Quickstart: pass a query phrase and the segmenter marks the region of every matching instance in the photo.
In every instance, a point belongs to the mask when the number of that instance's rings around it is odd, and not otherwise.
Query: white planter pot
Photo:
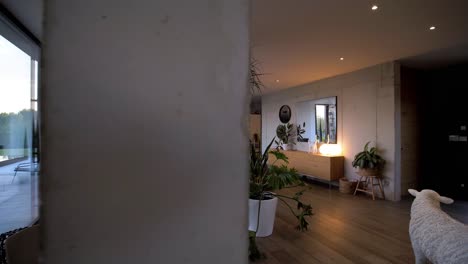
[[[276,209],[278,200],[275,196],[273,199],[266,200],[262,200],[260,208],[260,214],[258,214],[258,209],[260,202],[259,200],[255,200],[249,199],[249,231],[257,231],[257,220],[259,215],[260,217],[258,230],[256,234],[257,237],[265,237],[271,235],[273,231]]]
[[[283,151],[284,150],[292,150],[294,149],[294,145],[293,143],[290,143],[286,144],[282,144]]]

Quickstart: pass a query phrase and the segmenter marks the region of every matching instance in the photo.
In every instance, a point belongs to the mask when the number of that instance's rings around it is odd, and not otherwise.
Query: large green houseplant
[[[257,248],[255,239],[258,235],[257,232],[264,227],[269,230],[261,231],[266,233],[259,236],[268,236],[272,232],[276,207],[276,203],[278,200],[282,202],[287,206],[298,221],[297,230],[306,231],[309,225],[305,217],[312,215],[312,206],[301,201],[304,190],[297,192],[292,196],[282,195],[275,192],[284,188],[300,186],[304,186],[295,168],[287,168],[288,159],[285,154],[277,150],[269,150],[275,139],[274,137],[263,153],[256,152],[251,144],[250,163],[249,192],[249,258],[252,260],[260,259],[262,255]],[[269,164],[269,154],[272,154],[275,160]],[[282,165],[277,164],[278,161],[282,161]],[[295,206],[290,205],[291,202],[295,203]],[[269,217],[261,218],[264,215]]]
[[[287,156],[276,150],[270,151],[271,146],[275,139],[274,137],[263,153],[255,151],[255,147],[251,141],[249,188],[249,210],[252,203],[257,205],[251,213],[249,211],[249,222],[252,216],[256,216],[252,229],[249,223],[249,236],[249,259],[253,261],[261,258],[263,254],[258,249],[256,243],[257,232],[261,226],[262,205],[264,209],[269,200],[279,200],[286,204],[298,221],[297,229],[303,231],[308,229],[308,223],[304,217],[312,215],[312,207],[308,204],[304,204],[300,199],[303,193],[302,191],[298,192],[292,197],[277,194],[273,192],[286,187],[300,186],[304,185],[295,169],[290,169],[285,165],[277,166],[276,161],[282,161],[287,164],[288,162]],[[249,67],[249,74],[250,90],[252,95],[262,92],[264,85],[260,77],[265,74],[259,72],[259,65],[258,61],[252,58]],[[275,161],[270,165],[268,164],[269,152],[275,157]],[[297,203],[294,208],[287,201]],[[292,130],[292,124],[289,129],[286,125],[286,132]],[[276,203],[274,208],[276,209]]]
[[[364,147],[364,150],[356,154],[352,162],[352,166],[357,169],[357,173],[362,176],[374,176],[378,175],[383,168],[385,164],[385,160],[377,153],[377,148],[373,147],[369,148],[370,142],[367,142]]]

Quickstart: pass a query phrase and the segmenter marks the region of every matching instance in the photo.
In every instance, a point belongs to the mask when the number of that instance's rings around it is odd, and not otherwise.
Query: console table
[[[321,179],[329,182],[344,177],[344,156],[331,156],[312,154],[307,152],[301,151],[288,151],[280,150],[289,158],[289,164],[286,166],[294,168],[301,174],[315,178]],[[270,153],[269,163],[275,160],[274,156]],[[275,165],[280,165],[283,163],[279,160]]]

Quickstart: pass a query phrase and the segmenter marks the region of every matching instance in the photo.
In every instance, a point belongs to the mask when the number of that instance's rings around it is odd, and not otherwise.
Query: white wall
[[[100,263],[247,263],[247,174],[248,138],[247,134],[248,96],[247,78],[249,45],[249,1],[216,1],[150,0],[128,1],[102,0],[46,1],[43,82],[43,197],[42,224],[44,228],[43,245],[46,264]],[[233,143],[227,150],[226,139]]]
[[[399,190],[400,186],[395,185],[397,180],[395,176],[395,83],[395,69],[399,68],[395,63],[389,62],[350,73],[333,77],[266,95],[262,96],[262,136],[263,148],[275,135],[276,127],[280,122],[278,118],[278,112],[281,105],[286,104],[292,108],[292,116],[291,123],[296,123],[296,111],[295,104],[302,101],[333,96],[337,96],[338,112],[337,116],[338,126],[338,142],[342,147],[345,160],[345,177],[350,178],[358,178],[351,165],[354,155],[361,150],[367,141],[372,141],[372,144],[376,144],[382,155],[387,161],[384,173],[386,198],[392,200],[400,200]]]

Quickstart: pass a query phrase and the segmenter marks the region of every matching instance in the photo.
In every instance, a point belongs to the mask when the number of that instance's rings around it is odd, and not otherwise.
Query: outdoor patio
[[[37,173],[25,171],[18,171],[15,178],[15,168],[19,164],[28,161],[20,161],[15,163],[0,167],[0,234],[14,229],[26,226],[36,219],[38,215],[38,186]]]

